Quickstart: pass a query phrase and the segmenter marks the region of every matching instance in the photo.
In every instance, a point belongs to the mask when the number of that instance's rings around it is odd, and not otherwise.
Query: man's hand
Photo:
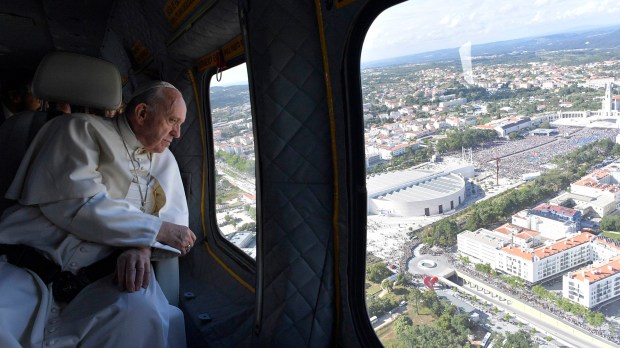
[[[195,234],[186,226],[179,225],[164,221],[161,226],[157,236],[157,241],[175,248],[181,251],[182,256],[186,255],[194,245],[196,238]]]
[[[120,254],[117,260],[117,270],[115,276],[115,281],[118,285],[120,290],[130,292],[138,291],[141,288],[147,288],[150,280],[151,265],[150,261],[151,251],[150,247],[145,248],[134,248],[127,250]]]

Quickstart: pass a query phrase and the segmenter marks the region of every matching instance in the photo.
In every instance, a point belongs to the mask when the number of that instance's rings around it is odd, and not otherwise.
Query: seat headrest
[[[67,102],[71,104],[107,110],[115,110],[120,106],[122,98],[122,84],[120,74],[115,65],[106,61],[93,57],[67,52],[52,52],[45,56],[39,65],[33,79],[32,86],[34,96],[47,101],[58,102]]]

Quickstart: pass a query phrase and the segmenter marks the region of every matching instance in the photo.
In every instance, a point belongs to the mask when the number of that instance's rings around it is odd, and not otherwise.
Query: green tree
[[[435,303],[435,302],[439,302],[437,295],[434,291],[430,290],[425,290],[427,291],[422,292],[422,301],[421,301],[424,306],[425,307],[430,309]]]
[[[384,279],[381,283],[382,290],[383,289],[384,289],[388,292],[392,292],[393,290],[393,282],[388,279]]]
[[[406,347],[469,347],[467,336],[470,331],[470,324],[466,314],[455,314],[457,308],[452,305],[444,304],[442,311],[432,325],[412,326],[408,326],[402,325],[397,334],[399,342],[399,346]]]
[[[411,289],[410,296],[411,296],[409,299],[411,303],[412,300],[415,304],[416,312],[419,316],[419,304],[422,293],[417,287],[415,287]]]
[[[397,318],[394,322],[394,330],[397,335],[402,335],[403,332],[412,327],[413,323],[411,319],[406,315],[401,315],[401,316]]]
[[[242,231],[256,231],[256,223],[252,222],[248,222],[250,223],[245,223],[239,226],[239,230]]]
[[[531,290],[538,296],[543,299],[549,299],[549,291],[544,288],[545,287],[538,285],[534,285]]]
[[[387,268],[383,262],[378,262],[367,266],[367,279],[375,283],[381,283],[384,279],[388,277],[392,274]]]
[[[600,312],[596,311],[593,315],[588,316],[588,322],[593,326],[598,327],[602,325],[605,321],[605,316]]]
[[[531,335],[527,332],[520,330],[515,333],[506,333],[506,340],[503,346],[505,348],[530,348],[534,346],[532,340]]]
[[[433,240],[433,244],[441,246],[448,246],[452,245],[456,243],[456,237],[459,231],[458,225],[453,221],[449,219],[442,219],[437,223],[433,225],[432,229],[431,236]]]
[[[480,272],[487,274],[494,274],[494,271],[490,265],[490,264],[486,263],[488,264],[477,264],[475,265],[475,269]]]
[[[620,216],[612,216],[606,215],[608,216],[603,217],[600,223],[600,228],[606,231],[613,231],[620,232]]]
[[[471,261],[468,256],[465,256],[461,255],[460,254],[459,259],[463,264],[468,265],[472,262]]]
[[[451,320],[451,326],[452,330],[456,331],[457,334],[462,336],[466,336],[469,334],[471,327],[471,323],[467,314],[457,314],[456,315],[452,315],[450,316]]]
[[[256,208],[250,206],[246,206],[248,207],[247,211],[249,216],[255,221],[256,221]]]
[[[525,284],[524,280],[516,276],[510,276],[504,275],[506,276],[502,276],[502,279],[509,285],[513,288],[522,288],[526,285]]]
[[[498,104],[496,103],[490,103],[488,104],[487,105],[487,113],[492,114],[499,114],[499,110],[500,108]]]
[[[493,130],[485,130],[473,128],[467,128],[469,129],[450,131],[447,134],[447,138],[439,140],[436,145],[436,151],[443,152],[459,150],[463,147],[470,147],[497,139],[497,133]]]
[[[368,311],[369,316],[378,316],[382,315],[386,313],[393,308],[396,307],[396,303],[392,300],[386,297],[380,298],[372,297],[367,299],[367,303]]]
[[[398,274],[395,282],[394,285],[398,284],[401,285],[406,285],[409,283],[409,279],[407,273],[402,273],[402,272]]]
[[[470,213],[465,226],[465,229],[472,231],[474,231],[481,227],[482,227],[483,223],[481,218],[479,214],[476,210],[475,207],[471,213]]]

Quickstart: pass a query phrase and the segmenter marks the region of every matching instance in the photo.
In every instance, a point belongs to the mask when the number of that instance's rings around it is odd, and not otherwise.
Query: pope
[[[38,264],[24,265],[14,261],[0,263],[0,347],[54,346],[119,347],[185,347],[185,337],[182,311],[168,303],[151,270],[152,247],[163,244],[178,250],[181,256],[187,254],[197,239],[188,226],[188,208],[177,163],[168,146],[180,133],[187,109],[181,93],[171,84],[158,80],[139,88],[127,105],[125,113],[113,119],[84,114],[75,114],[57,117],[46,124],[36,136],[26,154],[6,197],[19,201],[17,205],[7,209],[0,220],[0,244],[25,246],[36,251],[31,260],[42,258]],[[45,270],[58,268],[58,272],[41,272],[38,268]],[[111,272],[101,271],[112,263]]]

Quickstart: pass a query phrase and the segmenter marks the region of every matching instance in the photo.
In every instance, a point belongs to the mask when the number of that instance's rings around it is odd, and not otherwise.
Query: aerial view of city
[[[381,37],[397,37],[410,28],[405,24],[391,34],[388,27],[370,29],[364,49],[361,69],[368,199],[366,300],[370,323],[385,347],[620,347],[620,111],[620,6],[603,1],[568,2],[535,1],[526,15],[511,7],[505,37],[488,35],[479,45],[468,40],[468,29],[496,25],[493,21],[462,26],[465,17],[447,14],[438,15],[428,35],[441,42],[437,28],[446,27],[444,46],[428,43],[423,49],[382,57],[371,52]],[[247,85],[211,87],[214,142],[216,147],[218,222],[223,235],[253,258],[255,254],[256,212],[252,119]],[[392,24],[414,12],[400,5],[378,17],[377,26]],[[555,9],[564,26],[548,21],[556,29],[534,32],[543,15]],[[529,17],[532,29],[518,33],[517,24]],[[459,25],[463,37],[450,42],[457,33],[448,30]],[[430,5],[424,1],[417,10],[424,11]],[[501,20],[502,6],[494,20]]]

